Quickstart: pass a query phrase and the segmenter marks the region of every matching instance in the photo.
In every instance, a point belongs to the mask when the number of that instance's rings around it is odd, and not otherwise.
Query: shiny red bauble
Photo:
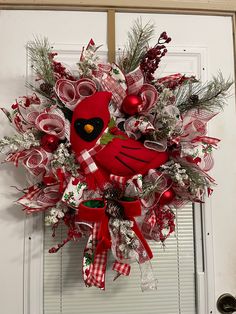
[[[50,134],[44,134],[41,139],[41,145],[44,150],[51,153],[55,151],[58,148],[59,142],[60,141],[58,137],[54,135]]]
[[[138,113],[138,107],[142,104],[142,100],[141,97],[136,95],[130,94],[125,97],[122,104],[122,108],[121,106],[123,112],[129,115],[136,115],[134,114]]]
[[[170,188],[164,192],[161,196],[159,200],[159,204],[162,205],[167,205],[171,203],[175,197],[175,193],[173,189],[171,188]]]

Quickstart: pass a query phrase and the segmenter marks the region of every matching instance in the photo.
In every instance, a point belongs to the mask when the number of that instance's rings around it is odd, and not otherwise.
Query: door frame
[[[45,6],[57,7],[61,6],[69,8],[70,7],[72,8],[85,7],[89,8],[94,7],[104,8],[108,7],[113,8],[131,8],[152,9],[175,10],[191,10],[212,11],[212,10],[225,12],[230,11],[236,11],[236,0],[225,1],[223,0],[204,0],[200,2],[197,2],[193,0],[178,0],[155,0],[157,1],[149,0],[145,1],[145,3],[141,0],[130,0],[127,4],[127,0],[34,0],[26,0],[22,1],[16,0],[1,0],[0,3],[1,4],[8,7],[15,6],[30,6],[32,7]]]
[[[145,2],[142,0],[117,0],[22,0],[0,0],[0,10],[64,10],[107,11],[108,27],[107,31],[108,37],[108,60],[110,61],[114,60],[115,54],[115,13],[120,12],[137,12],[179,14],[209,15],[228,16],[232,18],[233,37],[234,47],[234,54],[236,57],[236,0],[231,0],[227,1],[223,0],[203,0],[200,2],[193,0],[146,0]],[[234,60],[234,73],[236,78],[236,63]],[[236,83],[235,85],[235,93],[236,91]]]

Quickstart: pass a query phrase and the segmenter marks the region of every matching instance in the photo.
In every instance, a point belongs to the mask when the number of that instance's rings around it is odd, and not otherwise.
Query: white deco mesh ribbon
[[[112,244],[111,248],[114,258],[118,261],[122,263],[130,263],[133,261],[137,261],[139,265],[140,270],[141,282],[141,287],[142,291],[153,290],[157,289],[157,280],[155,277],[150,260],[146,251],[142,243],[135,233],[132,229],[133,223],[132,221],[113,218],[109,219],[109,229],[111,237]]]

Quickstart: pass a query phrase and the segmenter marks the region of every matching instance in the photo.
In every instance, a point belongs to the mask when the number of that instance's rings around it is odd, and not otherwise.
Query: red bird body
[[[119,176],[123,176],[128,178],[136,174],[144,174],[150,169],[159,167],[168,160],[168,154],[165,152],[156,152],[145,147],[142,143],[127,137],[127,135],[115,128],[111,132],[115,137],[92,157],[99,169],[108,176],[112,174]],[[110,116],[108,107],[111,99],[111,93],[107,92],[98,92],[93,95],[81,101],[77,106],[74,111],[71,126],[71,140],[72,148],[78,157],[84,150],[88,151],[95,146],[97,142],[107,128],[110,120]]]
[[[145,174],[148,170],[153,168],[157,168],[161,165],[167,161],[168,157],[166,153],[158,153],[152,150],[145,148],[142,143],[139,142],[132,139],[125,139],[115,138],[113,141],[106,145],[107,146],[94,157],[94,158],[98,166],[106,170],[106,172],[121,176],[128,177],[132,176],[136,174]]]

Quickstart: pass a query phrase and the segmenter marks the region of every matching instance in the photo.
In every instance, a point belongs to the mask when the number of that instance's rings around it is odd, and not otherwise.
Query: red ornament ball
[[[171,203],[175,197],[175,193],[173,189],[171,188],[170,188],[164,192],[161,196],[159,200],[159,204],[162,205],[166,205]]]
[[[59,144],[59,138],[57,136],[50,134],[44,134],[41,139],[41,145],[44,150],[50,153],[54,152],[57,148]]]
[[[130,115],[136,115],[134,114],[138,113],[138,107],[142,104],[142,100],[141,97],[136,95],[130,94],[125,97],[122,104],[122,111],[127,114]]]

